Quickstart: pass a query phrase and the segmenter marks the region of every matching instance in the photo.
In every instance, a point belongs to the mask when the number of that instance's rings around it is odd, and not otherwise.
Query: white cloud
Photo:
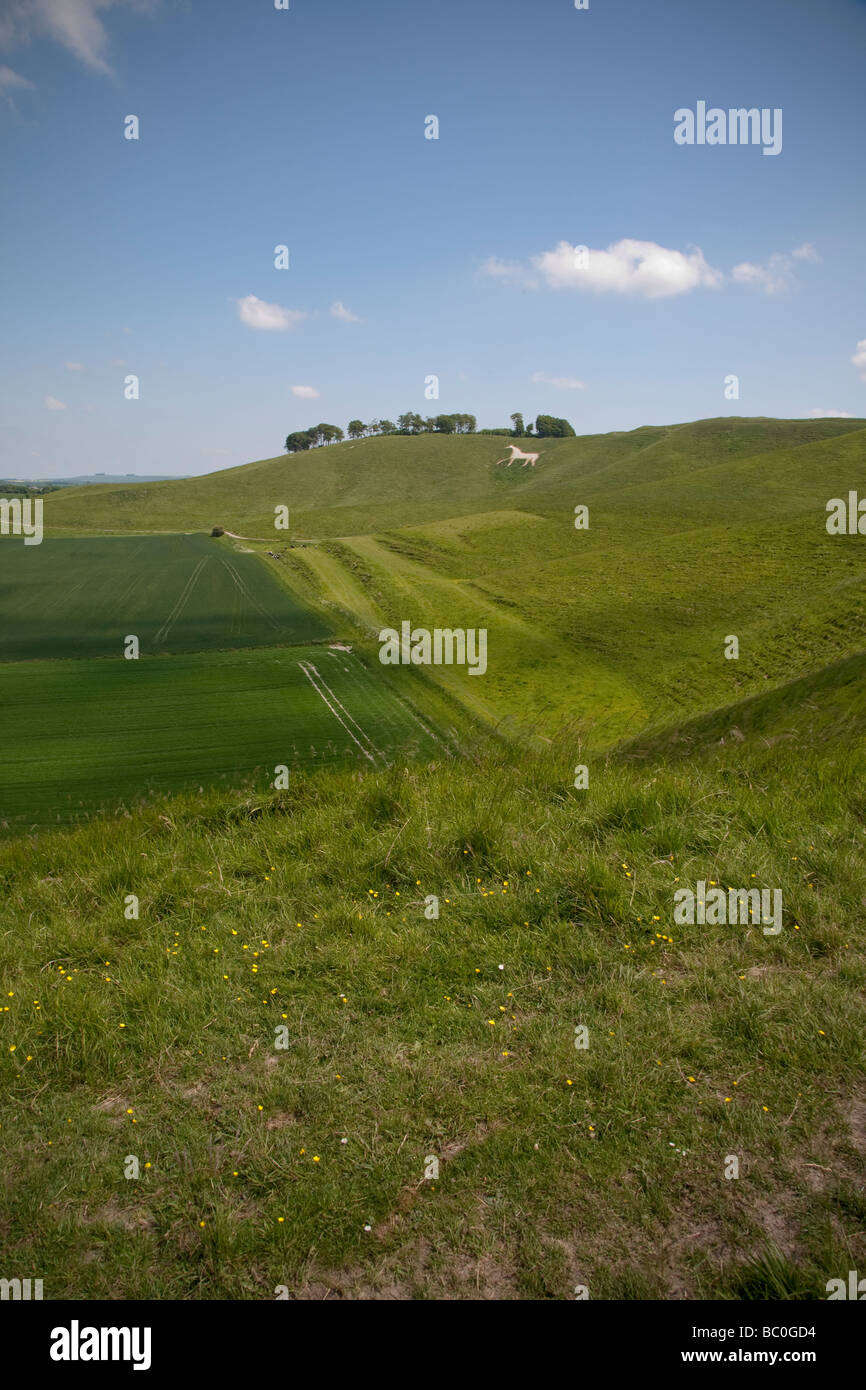
[[[292,328],[306,316],[305,312],[288,309],[276,304],[270,304],[251,294],[237,301],[239,317],[243,323],[252,328],[271,331],[284,331]]]
[[[330,312],[332,316],[343,321],[355,323],[362,322],[360,318],[349,310],[341,301],[337,300],[331,305]]]
[[[565,377],[552,377],[540,372],[535,372],[532,377],[532,382],[536,384],[547,384],[558,390],[570,390],[585,389],[585,383],[577,379]]]
[[[789,253],[773,252],[765,263],[759,264],[747,262],[741,263],[733,268],[732,277],[735,282],[759,289],[770,295],[787,292],[796,282],[794,273],[795,261],[820,262],[821,258],[811,243],[806,243]]]
[[[84,364],[70,361],[66,361],[65,366],[68,370],[77,372],[86,370]]]
[[[550,288],[633,295],[650,299],[658,299],[688,293],[699,287],[717,289],[723,285],[725,277],[721,271],[708,264],[700,247],[691,247],[686,251],[664,247],[654,242],[625,238],[601,250],[560,241],[555,248],[531,258],[532,265]],[[795,283],[794,270],[797,262],[819,262],[821,258],[812,243],[805,243],[788,253],[774,252],[764,264],[743,262],[733,268],[732,277],[735,282],[752,286],[770,294],[784,292]],[[525,279],[526,271],[520,264],[492,256],[481,266],[481,274],[507,282],[522,281],[524,288],[537,288],[539,282]]]
[[[850,359],[852,363],[858,370],[863,380],[866,380],[866,339],[858,341],[855,352]]]
[[[563,240],[553,249],[531,259],[551,289],[569,289],[630,294],[655,299],[686,293],[701,286],[717,289],[723,279],[722,273],[708,265],[700,248],[693,248],[687,253],[663,247],[651,242],[625,238],[602,251],[574,246]]]
[[[828,409],[816,408],[811,410],[807,414],[807,418],[856,418],[849,412]]]
[[[305,385],[292,385],[291,390],[292,394],[301,398],[308,399],[319,398],[320,394],[314,387]]]
[[[49,410],[54,411],[67,409],[67,404],[49,395],[46,395],[44,399],[44,406]]]
[[[141,12],[150,12],[160,0],[4,0],[3,11],[0,15],[0,47],[11,47],[40,38],[48,38],[58,42],[88,68],[102,74],[112,74],[108,61],[109,37],[99,13],[120,5]]]

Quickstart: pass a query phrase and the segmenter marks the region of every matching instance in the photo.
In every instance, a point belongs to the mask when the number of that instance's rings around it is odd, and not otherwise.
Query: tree
[[[339,427],[326,423],[319,423],[312,432],[314,435],[316,444],[322,446],[330,443],[336,441],[338,442],[343,439],[343,432]]]
[[[510,417],[514,428],[513,431],[515,437],[523,437],[525,430],[523,417],[521,412],[515,412]]]
[[[477,432],[477,421],[474,415],[467,413],[444,414],[424,418],[416,412],[407,412],[400,415],[396,424],[389,419],[379,420],[375,418],[367,425],[359,419],[352,419],[347,426],[348,437],[354,440],[369,435],[415,435],[434,432],[444,434],[468,434]],[[295,431],[286,436],[285,447],[287,452],[294,453],[344,440],[344,431],[339,427],[324,421],[309,429]],[[539,416],[539,427],[544,421],[546,433],[561,435],[575,434],[568,422],[545,416]],[[532,433],[531,423],[525,428],[522,415],[516,413],[510,417],[514,426],[514,430],[485,430],[481,433],[499,433],[515,435]]]
[[[398,417],[398,429],[401,434],[414,434],[422,432],[423,428],[423,420],[421,416],[414,412],[407,412]]]
[[[539,437],[575,437],[575,431],[567,420],[545,415],[538,415],[536,422],[536,432]]]
[[[307,431],[296,431],[288,435],[285,442],[285,448],[287,452],[292,453],[307,450],[311,448],[315,440],[315,431],[305,430]]]

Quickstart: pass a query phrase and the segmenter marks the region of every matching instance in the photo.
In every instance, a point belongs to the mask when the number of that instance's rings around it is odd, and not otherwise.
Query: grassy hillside
[[[248,588],[353,648],[283,646],[118,660],[19,661],[0,665],[4,707],[19,740],[7,747],[4,784],[12,833],[0,845],[0,1236],[14,1275],[40,1270],[47,1297],[270,1299],[284,1285],[292,1298],[571,1298],[580,1283],[596,1298],[824,1299],[826,1282],[866,1264],[866,1074],[862,1025],[866,884],[866,538],[827,536],[825,501],[866,485],[866,421],[719,420],[546,443],[536,472],[495,466],[503,441],[486,437],[369,440],[177,483],[69,491],[47,499],[43,565],[76,553],[87,561],[30,639],[125,623],[145,590],[175,611],[178,546],[247,566]],[[380,665],[377,632],[400,624],[488,628],[488,671]],[[675,893],[700,885],[782,892],[781,930],[674,922]],[[27,641],[28,588],[17,569],[4,590],[6,643]],[[107,553],[150,557],[139,588],[105,583]],[[206,530],[216,522],[258,541],[130,534]],[[45,830],[51,816],[70,822],[102,801],[116,804],[89,824]],[[291,507],[291,533],[272,531],[273,506]],[[290,766],[288,790],[271,788],[274,764]],[[574,529],[575,505],[589,506],[589,530]],[[17,541],[2,562],[31,561]],[[739,637],[739,660],[723,656],[729,635]]]
[[[858,537],[830,537],[826,531],[826,501],[866,481],[866,430],[834,428],[841,422],[707,421],[691,426],[551,444],[533,473],[477,465],[490,440],[451,439],[438,481],[453,489],[448,498],[417,504],[413,523],[380,506],[375,534],[348,534],[286,552],[274,569],[322,597],[367,637],[406,618],[421,626],[486,626],[489,634],[489,668],[482,681],[435,669],[429,676],[456,693],[478,717],[512,736],[553,735],[565,722],[594,748],[716,708],[854,654],[866,646],[866,552]],[[389,440],[414,465],[436,442]],[[462,451],[466,482],[452,483],[449,460]],[[589,507],[589,530],[574,530],[574,506]],[[724,659],[725,639],[732,634],[739,639],[739,660]],[[320,527],[323,533],[350,519],[341,507]],[[432,482],[412,476],[421,500]],[[478,489],[485,472],[489,489],[486,508]]]
[[[571,504],[574,483],[591,483],[591,496],[629,484],[658,481],[702,468],[833,440],[866,429],[866,420],[787,421],[726,418],[566,440],[538,440],[537,447],[542,456],[537,469],[493,468],[496,460],[506,455],[508,440],[491,436],[378,437],[340,444],[298,455],[282,455],[196,478],[162,483],[66,489],[46,502],[45,525],[49,533],[117,534],[142,531],[202,531],[218,523],[243,535],[273,535],[274,507],[289,505],[294,535],[311,537],[378,533],[384,529],[518,504],[547,511]]]
[[[252,563],[251,549],[290,595],[298,592],[326,626],[360,644],[369,668],[376,671],[376,635],[382,626],[483,627],[488,631],[488,672],[480,679],[452,667],[392,672],[397,687],[427,699],[457,702],[468,717],[515,740],[549,739],[568,726],[585,746],[600,748],[716,709],[854,655],[866,646],[866,552],[859,539],[826,534],[826,501],[866,481],[866,421],[721,419],[578,439],[540,441],[536,470],[500,465],[504,441],[484,436],[370,439],[255,463],[196,479],[119,488],[66,490],[48,501],[47,533],[199,529],[219,523],[242,535],[274,539],[218,543],[234,551],[232,564]],[[290,507],[290,532],[273,529],[276,506]],[[575,530],[574,508],[589,507],[589,530]],[[725,641],[732,634],[739,638],[739,660],[725,660]]]
[[[5,925],[0,941],[1,1225],[6,1261],[45,1276],[45,1297],[270,1298],[284,1284],[293,1298],[571,1298],[580,1283],[596,1298],[824,1298],[826,1281],[865,1261],[866,1091],[863,1063],[864,869],[862,740],[768,749],[747,737],[732,755],[591,766],[589,791],[572,789],[570,744],[530,761],[480,747],[469,764],[294,779],[290,793],[244,796],[213,793],[167,801],[124,818],[0,846]],[[700,880],[783,890],[783,931],[768,937],[756,926],[674,926],[673,891]],[[128,893],[139,897],[139,919],[124,916]],[[575,1048],[577,1026],[588,1028],[588,1048]]]

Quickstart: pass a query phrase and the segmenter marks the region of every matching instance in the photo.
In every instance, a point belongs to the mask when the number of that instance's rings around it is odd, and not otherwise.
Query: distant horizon
[[[177,481],[217,474],[285,455],[286,459],[304,457],[301,453],[291,454],[280,448],[276,453],[250,457],[214,468],[206,468],[197,472],[150,474],[99,472],[43,475],[39,474],[3,475],[0,483],[61,483],[84,482],[90,479],[105,478],[107,483]],[[861,422],[866,428],[866,416],[858,416],[843,412],[827,412],[820,414],[777,416],[761,414],[749,415],[714,415],[667,421],[658,423],[648,422],[628,428],[580,432],[576,430],[575,439],[602,437],[609,434],[633,433],[643,429],[671,429],[713,420],[726,421],[731,424],[749,420],[782,420],[816,424],[822,420],[849,420],[855,423]],[[440,439],[463,439],[477,437],[486,429],[506,429],[507,425],[483,425],[471,434],[441,434]],[[421,435],[396,434],[388,436],[365,436],[370,439],[425,437]],[[340,444],[356,444],[364,441],[345,438]],[[318,447],[325,448],[339,447],[339,444],[326,444]],[[315,447],[308,453],[316,453]]]
[[[162,473],[158,474],[115,473],[101,471],[94,473],[81,473],[69,474],[5,476],[0,480],[0,484],[39,483],[47,484],[54,483],[69,485],[76,482],[99,478],[104,478],[111,482],[124,481],[165,481],[207,475],[175,474]]]

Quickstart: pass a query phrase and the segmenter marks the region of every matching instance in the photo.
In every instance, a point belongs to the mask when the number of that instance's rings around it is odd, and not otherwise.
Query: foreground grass
[[[592,765],[589,791],[572,790],[574,750],[565,746],[527,768],[491,747],[470,764],[293,778],[291,792],[261,796],[214,793],[152,805],[129,817],[0,847],[4,919],[0,939],[1,1276],[43,1277],[46,1297],[269,1298],[284,1284],[292,1297],[571,1298],[580,1283],[595,1297],[825,1297],[824,1283],[865,1261],[866,1091],[862,1043],[864,858],[862,744],[804,759],[784,745],[758,753],[750,745],[696,762]],[[701,879],[784,890],[784,930],[776,937],[745,927],[672,926],[673,890]],[[124,917],[127,894],[140,899],[139,919]],[[575,1027],[589,1028],[589,1049],[575,1049]],[[739,1157],[740,1178],[725,1179],[730,1154]],[[429,895],[439,897],[439,919],[424,916]]]

